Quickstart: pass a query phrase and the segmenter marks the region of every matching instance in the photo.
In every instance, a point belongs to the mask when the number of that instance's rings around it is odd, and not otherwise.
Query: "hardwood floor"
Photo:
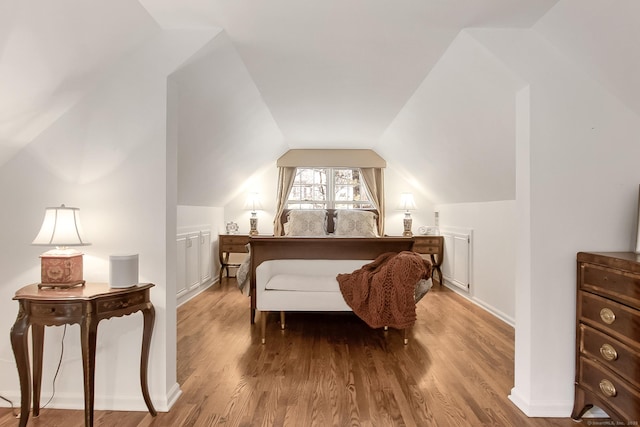
[[[161,413],[155,418],[144,412],[95,411],[95,425],[127,427],[156,426],[436,426],[575,426],[569,418],[557,419],[527,418],[507,398],[513,383],[514,329],[447,289],[435,286],[418,305],[418,320],[405,347],[398,331],[372,330],[352,314],[289,313],[286,319],[286,331],[279,328],[279,316],[274,313],[268,319],[266,345],[260,345],[259,325],[249,325],[249,300],[235,288],[235,279],[224,279],[220,283],[178,309],[178,378],[183,394],[169,413]],[[78,427],[83,425],[82,411],[44,409],[37,419],[30,418],[28,426],[51,426]],[[10,410],[2,408],[0,412],[0,426],[13,426],[18,424]]]

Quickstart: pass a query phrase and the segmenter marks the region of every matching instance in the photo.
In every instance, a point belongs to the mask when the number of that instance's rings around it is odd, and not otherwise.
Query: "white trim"
[[[215,278],[207,283],[196,287],[182,293],[178,296],[176,304],[176,308],[180,307],[180,306],[189,301],[215,284],[220,282]]]
[[[450,284],[445,281],[444,286],[476,305],[511,326],[515,328],[515,319],[507,315],[501,311],[479,299],[472,296],[465,290],[458,287]]]
[[[444,259],[442,268],[444,283],[452,288],[457,287],[462,292],[473,295],[473,229],[471,228],[445,226],[440,228],[440,233],[444,239]],[[462,250],[461,255],[463,255],[460,260],[456,255],[458,250]]]
[[[133,411],[138,411],[147,412],[148,410],[141,393],[124,396],[113,396],[95,395],[94,410]],[[64,393],[57,392],[55,396],[47,406],[46,408],[59,409],[84,410],[84,392]],[[179,384],[175,383],[170,389],[166,396],[151,396],[151,400],[156,410],[160,412],[168,412],[182,394]],[[20,408],[20,396],[13,394],[3,392],[3,395],[12,401],[15,408]],[[0,404],[0,407],[11,407],[8,403],[2,400]],[[41,406],[47,402],[48,397],[44,396],[41,400]]]
[[[508,397],[527,417],[563,418],[569,417],[573,408],[573,400],[565,401],[549,401],[545,400],[539,401],[527,401],[518,391],[515,386]]]
[[[165,401],[165,405],[161,409],[156,407],[157,410],[164,412],[168,412],[173,406],[177,402],[178,398],[182,395],[182,391],[178,383],[175,383],[170,389],[168,393],[167,392],[167,397]]]

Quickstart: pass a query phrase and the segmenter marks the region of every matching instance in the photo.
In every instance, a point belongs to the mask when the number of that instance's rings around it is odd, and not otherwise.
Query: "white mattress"
[[[342,297],[336,277],[339,273],[351,273],[372,260],[270,260],[263,263],[256,268],[257,309],[262,310],[309,311],[341,311],[350,310]]]

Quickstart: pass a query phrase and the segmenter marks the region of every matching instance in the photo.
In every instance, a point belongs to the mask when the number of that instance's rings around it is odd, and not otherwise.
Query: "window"
[[[292,188],[287,201],[287,208],[294,209],[347,209],[374,208],[366,186],[358,168],[301,168],[296,168],[296,174]]]

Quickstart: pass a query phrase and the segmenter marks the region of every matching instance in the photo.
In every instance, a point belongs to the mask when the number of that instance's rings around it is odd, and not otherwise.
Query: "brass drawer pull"
[[[615,314],[611,309],[607,308],[603,308],[600,312],[600,317],[604,323],[608,324],[612,324],[615,320],[616,318]]]
[[[600,353],[605,360],[610,361],[617,360],[618,356],[617,352],[614,347],[609,344],[604,343],[600,348]]]
[[[600,381],[599,385],[600,389],[605,396],[609,397],[613,397],[617,395],[617,390],[616,392],[615,386],[608,380],[604,379]]]

